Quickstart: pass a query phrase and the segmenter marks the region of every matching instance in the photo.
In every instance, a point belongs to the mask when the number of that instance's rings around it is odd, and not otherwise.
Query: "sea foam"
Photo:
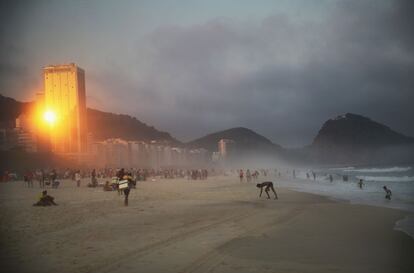
[[[359,172],[372,173],[399,172],[406,172],[411,170],[413,168],[409,167],[398,167],[380,168],[365,168],[357,169],[353,167],[346,167],[348,168],[343,168],[342,171],[353,172]]]
[[[363,179],[364,181],[368,181],[387,182],[410,182],[414,181],[414,176],[402,176],[398,177],[394,176],[356,176],[356,178],[361,179]]]

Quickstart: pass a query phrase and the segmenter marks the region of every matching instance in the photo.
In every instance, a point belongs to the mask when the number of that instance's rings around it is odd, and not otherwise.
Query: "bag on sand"
[[[123,189],[128,188],[128,180],[123,180],[119,181],[119,189]]]

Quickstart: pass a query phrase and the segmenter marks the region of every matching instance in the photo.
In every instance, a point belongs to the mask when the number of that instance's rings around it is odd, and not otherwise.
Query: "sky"
[[[74,62],[86,71],[87,107],[111,112],[128,114],[163,131],[167,131],[181,141],[188,141],[217,131],[235,127],[247,127],[285,147],[298,147],[310,144],[324,122],[329,119],[348,112],[364,115],[406,135],[414,137],[414,1],[404,0],[290,0],[272,1],[222,0],[142,1],[112,0],[18,1],[0,1],[0,94],[24,101],[34,100],[34,93],[42,90],[42,66]]]

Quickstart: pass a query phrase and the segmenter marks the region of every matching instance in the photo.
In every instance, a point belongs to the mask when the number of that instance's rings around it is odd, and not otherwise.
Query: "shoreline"
[[[129,207],[122,207],[123,199],[115,192],[103,192],[102,188],[76,188],[73,181],[64,181],[60,189],[48,191],[60,206],[45,208],[31,206],[40,190],[24,188],[22,182],[12,182],[7,185],[0,184],[0,202],[3,208],[1,215],[2,223],[9,223],[1,226],[2,242],[2,267],[20,272],[57,272],[134,272],[138,269],[143,272],[272,272],[276,271],[323,272],[410,272],[414,267],[409,256],[414,250],[414,240],[402,232],[393,230],[394,221],[401,218],[405,213],[394,209],[373,207],[334,201],[325,196],[276,187],[280,200],[259,199],[255,184],[241,183],[230,177],[213,177],[206,181],[195,181],[163,179],[138,183],[137,188],[131,192]]]
[[[349,196],[341,196],[337,193],[331,192],[321,192],[314,189],[301,188],[293,186],[288,186],[289,182],[293,182],[304,183],[303,185],[309,184],[309,182],[311,186],[315,181],[298,178],[295,179],[291,178],[283,177],[282,179],[278,178],[275,178],[276,183],[280,182],[280,180],[284,180],[286,182],[278,187],[283,188],[290,190],[305,193],[314,194],[319,196],[328,198],[333,201],[349,203],[348,204],[352,205],[363,205],[381,208],[392,209],[403,212],[407,213],[407,215],[401,219],[397,220],[393,229],[401,231],[405,233],[409,236],[414,239],[414,206],[408,207],[398,202],[386,201],[386,203],[381,203],[379,198],[375,203],[373,200],[355,199]],[[350,185],[353,183],[351,182],[340,182]],[[325,181],[317,180],[320,183]],[[329,183],[325,186],[331,186]]]
[[[286,190],[290,190],[314,195],[327,198],[333,202],[344,203],[349,205],[358,206],[365,206],[379,208],[389,209],[398,211],[406,213],[402,218],[397,220],[395,223],[393,230],[399,231],[404,233],[410,237],[414,240],[414,225],[413,227],[414,219],[414,213],[407,209],[395,207],[382,206],[378,204],[368,203],[354,203],[350,200],[343,198],[326,195],[304,191],[297,190],[284,187]]]

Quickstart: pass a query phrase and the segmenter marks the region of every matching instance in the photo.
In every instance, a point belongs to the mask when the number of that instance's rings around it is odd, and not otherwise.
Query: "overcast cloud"
[[[324,121],[345,112],[361,114],[383,123],[405,134],[414,136],[414,40],[413,25],[414,1],[401,1],[319,1],[315,1],[311,16],[302,15],[309,7],[289,7],[294,11],[301,11],[300,15],[273,7],[268,14],[258,12],[253,18],[211,13],[207,18],[176,23],[174,17],[135,30],[130,13],[123,17],[121,7],[114,11],[114,17],[104,16],[105,12],[93,14],[86,20],[87,12],[82,13],[83,7],[71,5],[65,18],[69,20],[72,13],[77,15],[78,22],[70,28],[59,24],[51,26],[37,17],[45,15],[41,8],[32,4],[8,5],[1,7],[9,16],[3,16],[1,29],[0,93],[20,99],[30,99],[41,84],[40,69],[47,64],[74,61],[87,71],[88,105],[104,110],[130,114],[185,141],[219,130],[241,126],[250,128],[283,146],[298,146],[310,143]],[[127,21],[130,28],[124,34],[105,22]],[[29,38],[41,35],[29,46]],[[136,17],[137,22],[145,22],[145,18]],[[30,26],[30,22],[36,22],[37,26]]]

